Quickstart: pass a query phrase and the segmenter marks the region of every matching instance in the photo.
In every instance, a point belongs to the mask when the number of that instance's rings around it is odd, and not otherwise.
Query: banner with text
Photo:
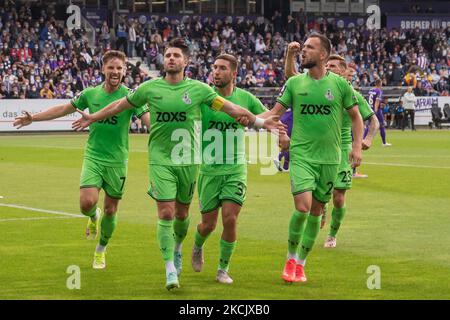
[[[51,107],[56,105],[68,103],[71,100],[63,99],[25,99],[21,100],[15,99],[2,99],[0,102],[0,132],[14,131],[18,131],[13,125],[15,117],[20,116],[24,110],[34,114],[43,111]],[[27,126],[21,128],[20,131],[72,131],[71,125],[73,121],[77,120],[82,116],[76,112],[66,116],[56,119],[50,121],[34,122]]]
[[[450,104],[450,97],[436,97],[428,96],[426,97],[417,97],[415,108],[415,124],[420,125],[428,125],[428,123],[432,121],[431,108],[433,104],[437,104],[442,111],[445,104]]]
[[[425,16],[409,15],[400,16],[394,15],[387,15],[387,28],[390,29],[394,28],[408,30],[418,28],[421,30],[427,30],[430,28],[445,28],[450,27],[450,15],[443,16],[433,15],[423,15]]]

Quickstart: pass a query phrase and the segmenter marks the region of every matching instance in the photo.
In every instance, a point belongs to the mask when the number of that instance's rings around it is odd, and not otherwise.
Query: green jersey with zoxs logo
[[[128,102],[136,107],[146,104],[150,107],[151,127],[149,139],[149,150],[150,164],[173,166],[181,166],[199,164],[201,160],[200,147],[202,113],[201,108],[202,103],[212,107],[218,95],[214,90],[205,83],[187,78],[176,84],[170,84],[162,77],[144,82],[131,93],[127,97]]]
[[[305,161],[320,164],[339,164],[341,155],[341,132],[344,112],[358,103],[352,87],[341,77],[331,72],[327,72],[325,76],[318,80],[311,78],[308,72],[290,78],[282,89],[277,101],[286,108],[293,108],[293,126],[290,145],[291,161],[296,162]]]
[[[149,110],[145,103],[134,109],[125,110],[109,118],[92,123],[89,127],[89,137],[86,145],[84,157],[112,167],[120,167],[126,165],[128,160],[129,146],[128,147],[130,120],[134,113],[139,117]],[[104,83],[95,87],[87,88],[80,93],[71,100],[71,104],[76,108],[80,110],[88,109],[90,114],[94,113],[106,107],[111,103],[124,97],[129,93],[130,89],[121,84],[118,89],[113,92],[109,93],[104,90]]]

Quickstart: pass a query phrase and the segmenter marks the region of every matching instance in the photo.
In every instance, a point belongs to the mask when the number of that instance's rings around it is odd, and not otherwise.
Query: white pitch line
[[[39,220],[58,219],[69,219],[80,218],[84,218],[84,216],[71,217],[67,217],[61,216],[63,217],[44,217],[26,218],[16,218],[0,219],[0,222],[13,221],[20,221],[35,220]]]
[[[428,166],[426,165],[402,164],[398,163],[382,163],[368,162],[364,162],[363,160],[362,165],[368,164],[369,165],[392,166],[401,167],[422,168],[441,169],[450,169],[450,167]]]
[[[7,207],[15,208],[33,211],[40,212],[42,212],[50,214],[60,215],[72,217],[85,217],[82,215],[69,213],[58,211],[48,210],[36,208],[28,207],[12,204],[4,204],[0,203],[0,206]]]

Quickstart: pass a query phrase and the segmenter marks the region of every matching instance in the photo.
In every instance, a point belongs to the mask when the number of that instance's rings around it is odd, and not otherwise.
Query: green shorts
[[[170,201],[176,201],[182,204],[190,204],[192,200],[195,189],[195,186],[199,169],[199,165],[179,166],[169,166],[150,164],[149,169],[149,174],[150,186],[148,192],[149,195],[157,201],[163,202]]]
[[[247,173],[236,173],[238,174],[219,175],[217,176],[200,174],[198,187],[200,211],[203,213],[211,212],[221,206],[223,201],[231,201],[241,206],[244,202],[246,197],[247,181]]]
[[[351,189],[352,185],[352,172],[353,172],[351,164],[348,159],[352,149],[351,145],[349,146],[342,147],[341,156],[341,162],[339,166],[337,178],[336,177],[334,189],[338,189],[343,190],[347,190]]]
[[[334,182],[336,179],[337,172],[339,165],[317,164],[306,162],[300,162],[292,163],[291,161],[290,168],[291,191],[294,196],[304,192],[311,191],[314,198],[319,202],[326,203],[331,199],[332,193],[334,186]]]
[[[80,180],[80,188],[87,188],[94,187],[99,189],[103,188],[105,192],[110,198],[121,199],[123,195],[124,191],[125,182],[127,174],[127,166],[119,167],[110,167],[99,163],[93,160],[85,158],[83,162]]]

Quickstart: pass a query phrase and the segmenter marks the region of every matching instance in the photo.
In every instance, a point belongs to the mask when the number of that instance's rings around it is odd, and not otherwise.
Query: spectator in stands
[[[411,86],[407,88],[407,91],[403,96],[401,100],[402,106],[404,107],[405,111],[405,115],[403,119],[402,131],[403,130],[404,130],[409,116],[411,123],[411,130],[416,130],[414,125],[415,111],[416,96],[413,92],[413,88]]]
[[[105,48],[110,44],[110,30],[106,20],[104,21],[101,28],[100,33],[100,40]]]
[[[129,28],[128,29],[128,39],[127,37],[128,43],[127,42],[128,48],[128,58],[132,58],[135,56],[136,48],[135,49],[137,39],[137,35],[135,27],[135,24],[133,19],[131,19]]]
[[[54,92],[50,89],[50,83],[48,82],[46,82],[40,92],[40,97],[42,98],[49,99],[53,99],[55,96]]]
[[[413,91],[415,96],[426,96],[428,95],[427,92],[423,87],[423,82],[418,80],[416,88],[415,87]],[[409,109],[405,107],[406,111],[407,110]]]
[[[273,76],[269,76],[267,80],[265,81],[263,86],[266,87],[277,87],[279,86],[277,82],[276,81]]]
[[[127,27],[124,21],[121,21],[116,27],[115,29],[117,41],[116,39],[116,46],[117,50],[120,50],[124,52],[127,52],[127,40],[128,32]]]
[[[291,42],[294,41],[295,34],[297,33],[297,23],[290,14],[289,16],[288,14],[288,19],[286,27],[287,41]]]

